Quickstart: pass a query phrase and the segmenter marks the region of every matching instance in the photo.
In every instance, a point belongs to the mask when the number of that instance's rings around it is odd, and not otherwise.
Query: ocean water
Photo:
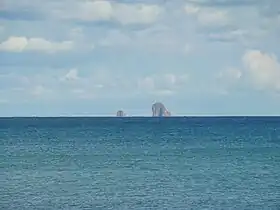
[[[212,118],[207,118],[0,118],[0,209],[64,209],[68,210],[73,209],[159,209],[210,209],[217,210],[221,209],[256,210],[271,209],[280,210],[280,118],[272,117],[258,117]]]

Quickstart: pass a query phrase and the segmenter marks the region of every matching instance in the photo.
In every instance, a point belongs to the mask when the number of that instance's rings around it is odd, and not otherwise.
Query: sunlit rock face
[[[156,104],[155,102],[152,106],[152,116],[155,117],[164,117],[171,116],[171,114],[162,103],[158,102]]]
[[[116,116],[119,117],[124,117],[125,115],[125,113],[121,110],[118,111]]]

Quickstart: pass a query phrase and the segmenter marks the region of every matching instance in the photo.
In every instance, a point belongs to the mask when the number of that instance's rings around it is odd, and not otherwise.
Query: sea
[[[246,210],[280,210],[280,117],[170,117],[166,118],[138,117],[79,117],[35,118],[0,118],[0,210],[31,210],[35,209],[50,210],[63,209],[67,210],[82,209],[97,209],[137,210],[152,209],[156,210],[171,209],[180,209],[184,210],[197,209],[225,210],[229,209]]]

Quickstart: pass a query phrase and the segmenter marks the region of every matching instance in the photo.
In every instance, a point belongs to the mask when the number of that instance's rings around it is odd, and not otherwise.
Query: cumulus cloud
[[[11,103],[27,101],[31,103],[38,101],[50,102],[82,99],[83,100],[93,100],[97,98],[101,98],[124,97],[137,90],[136,81],[136,77],[129,78],[129,81],[124,75],[120,76],[104,70],[100,71],[96,70],[87,70],[80,74],[81,70],[75,69],[71,69],[67,71],[59,69],[50,69],[47,72],[44,68],[42,71],[33,70],[28,74],[25,72],[4,74],[0,74],[0,100],[4,95]],[[121,96],[117,95],[121,94]]]
[[[164,3],[157,1],[136,1],[131,2],[123,1],[96,0],[76,1],[77,0],[45,1],[39,0],[35,1],[27,0],[18,2],[13,0],[8,3],[11,10],[15,7],[20,10],[36,11],[43,14],[48,21],[55,21],[56,26],[67,20],[67,23],[57,32],[66,34],[67,27],[74,24],[74,28],[70,33],[70,39],[75,42],[75,47],[88,48],[89,42],[94,40],[95,46],[116,46],[125,48],[130,47],[131,51],[137,45],[145,49],[151,47],[159,49],[158,51],[169,50],[169,52],[189,52],[189,47],[184,48],[184,44],[189,41],[186,37],[194,44],[194,41],[201,42],[198,32],[203,34],[202,38],[206,41],[239,42],[246,43],[261,36],[256,34],[265,31],[269,32],[261,35],[266,36],[273,33],[277,34],[276,26],[280,18],[276,16],[272,17],[275,21],[271,22],[272,18],[268,18],[265,26],[264,24],[265,20],[261,20],[262,13],[259,12],[257,1],[236,1],[204,0],[200,1],[196,0],[180,1],[176,2],[170,1]],[[152,28],[157,25],[168,26],[169,30],[153,31],[148,32],[147,27]],[[129,24],[139,24],[148,24],[140,27],[133,26],[131,29]],[[101,22],[120,23],[122,26],[114,24],[100,24]],[[264,7],[268,7],[269,3],[263,3]],[[261,27],[263,31],[255,29]],[[266,25],[270,25],[268,30]],[[246,7],[242,7],[245,3]]]
[[[268,39],[278,39],[276,38],[280,28],[279,20],[275,14],[276,9],[272,8],[279,8],[279,1],[275,0],[262,1],[246,0],[248,1],[230,0],[225,1],[221,0],[191,0],[184,6],[184,12],[197,21],[197,30],[209,41],[228,42],[240,44],[252,47],[257,45],[261,42],[269,42]]]
[[[118,4],[115,6],[115,10],[113,14],[113,17],[117,20],[123,24],[129,24],[140,23],[147,24],[155,22],[162,11],[162,9],[157,5],[148,5],[140,4],[134,5]]]
[[[67,51],[72,49],[73,47],[73,42],[69,41],[57,42],[52,42],[48,40],[46,40],[42,38],[30,38],[24,37],[10,36],[8,39],[0,44],[0,51],[16,52],[31,51],[39,51],[43,52],[54,53],[60,51]]]
[[[184,85],[185,85],[188,79],[188,75],[184,74],[182,75],[178,75],[170,73],[166,73],[168,74],[156,75],[146,76],[146,77],[138,79],[138,89],[147,93],[149,93],[157,95],[167,95],[174,94]]]
[[[267,89],[279,91],[280,89],[280,64],[275,54],[270,54],[257,50],[248,50],[243,56],[243,58],[242,58],[246,71],[256,86],[258,88],[263,89]]]
[[[67,73],[67,74],[62,77],[61,80],[64,81],[74,81],[79,79],[78,72],[78,70],[76,69],[70,69]]]
[[[190,4],[186,4],[184,9],[186,13],[187,14],[195,17],[198,22],[203,25],[225,25],[228,23],[229,19],[229,18],[226,11],[214,8],[209,8],[201,7],[194,5]]]
[[[41,85],[38,85],[34,87],[30,90],[31,95],[38,97],[43,96],[45,97],[47,93],[48,94],[52,92],[50,89],[49,89]]]
[[[228,68],[218,74],[217,79],[218,85],[224,90],[222,91],[227,91],[232,88],[238,88],[236,89],[245,88],[259,90],[276,91],[280,91],[280,64],[275,54],[271,54],[263,52],[259,50],[248,50],[242,55],[242,60],[243,68],[237,69],[239,68]]]
[[[55,10],[54,15],[64,19],[75,19],[83,21],[116,21],[124,25],[131,24],[148,24],[156,21],[161,13],[162,9],[159,5],[136,4],[128,4],[113,2],[102,0],[97,0],[95,1],[90,1],[82,2],[82,1],[75,4],[76,7],[72,9],[67,9],[67,6],[60,9]]]
[[[168,73],[160,75],[152,75],[141,78],[137,75],[131,75],[128,80],[128,77],[122,74],[112,74],[111,72],[103,70],[97,70],[80,77],[78,69],[71,69],[66,73],[60,73],[61,76],[57,76],[55,81],[50,75],[44,75],[44,80],[40,79],[31,79],[37,81],[32,83],[34,97],[35,96],[46,94],[52,95],[51,94],[60,96],[63,95],[75,98],[92,99],[100,97],[114,97],[114,93],[118,94],[121,93],[122,97],[130,94],[134,94],[138,93],[142,94],[169,95],[181,90],[188,80],[188,76],[184,74],[178,74]],[[50,92],[45,90],[56,89],[58,90],[55,92]]]
[[[65,10],[56,11],[56,15],[60,16],[62,18],[73,18],[85,21],[108,20],[110,20],[112,16],[113,10],[113,8],[110,2],[106,1],[92,1],[94,2],[88,1],[84,2],[80,1],[76,6],[76,12],[68,10],[63,9]]]
[[[239,41],[244,41],[244,40],[248,35],[248,31],[240,29],[237,29],[233,30],[218,32],[212,32],[208,34],[208,39],[212,41],[226,42]]]
[[[202,25],[208,36],[208,40],[231,41],[239,41],[252,32],[251,28],[245,29],[249,22],[252,26],[260,21],[250,21],[259,15],[258,10],[253,8],[256,4],[249,0],[247,6],[250,11],[246,13],[241,1],[238,1],[238,7],[230,7],[237,4],[236,1],[203,0],[183,1],[165,4],[153,4],[155,1],[147,3],[141,1],[125,3],[125,1],[108,1],[104,0],[84,1],[80,1],[70,0],[71,4],[66,4],[66,0],[58,1],[47,1],[37,0],[34,7],[30,6],[34,1],[27,0],[17,3],[31,10],[44,2],[47,7],[40,8],[39,12],[45,11],[47,16],[55,15],[55,18],[47,20],[56,24],[56,28],[62,23],[66,23],[65,28],[61,27],[63,31],[53,35],[54,39],[58,37],[62,37],[68,34],[70,40],[74,40],[75,50],[79,43],[89,46],[90,41],[94,40],[99,51],[101,46],[116,46],[130,51],[132,56],[137,54],[140,48],[149,53],[152,48],[157,50],[156,53],[166,52],[170,53],[171,59],[177,56],[179,61],[180,57],[172,53],[178,51],[187,53],[191,51],[199,52],[199,43],[205,47],[205,52],[213,52],[212,49],[208,49],[207,43],[200,39],[201,37],[196,34],[196,25]],[[71,50],[74,46],[72,41],[68,41],[56,42],[37,37],[44,37],[38,29],[34,32],[39,34],[32,36],[33,32],[28,32],[31,38],[18,36],[11,36],[0,44],[0,51],[20,52],[27,51],[55,52]],[[171,74],[163,76],[159,79],[155,76],[151,76],[141,79],[139,86],[145,89],[168,89],[178,85],[178,75]],[[220,74],[220,80],[229,81],[236,81],[241,78],[239,69],[228,69]],[[254,81],[261,80],[263,84],[269,82],[264,82],[263,76],[251,76],[260,73],[249,65],[252,56],[247,55],[245,60],[247,72]],[[80,77],[77,69],[72,69],[61,77],[66,81],[77,81],[68,84],[75,85]],[[100,24],[80,24],[72,19],[92,22],[97,21],[116,21],[124,25]],[[213,28],[208,26],[225,25],[234,21],[238,22],[244,27],[225,27]],[[161,21],[151,25],[138,27],[125,26],[129,24],[141,23],[147,24],[156,22],[162,17]],[[221,59],[231,62],[230,55],[223,55]],[[107,49],[102,49],[100,55],[107,57]],[[13,28],[7,25],[5,28],[5,33]],[[111,80],[105,84],[113,86],[115,82]],[[240,11],[239,15],[232,16],[233,11]],[[164,10],[169,11],[167,6],[173,9],[170,13],[165,13]],[[123,56],[121,50],[117,52],[116,56]],[[57,18],[67,19],[66,22],[56,20]],[[86,56],[78,61],[84,62],[88,57]],[[110,49],[111,55],[116,52],[115,49]],[[200,61],[193,60],[190,65],[200,62]],[[13,4],[9,2],[11,7],[18,2],[13,0]],[[269,73],[269,75],[274,74],[273,79],[277,78],[276,73]],[[96,85],[105,85],[96,80]],[[279,22],[279,15],[273,17]],[[214,52],[210,59],[215,59]],[[188,15],[194,17],[194,19],[186,17]],[[151,75],[156,71],[151,70]],[[222,52],[220,47],[217,51]],[[25,28],[21,25],[20,29]],[[194,46],[198,48],[193,50]],[[274,87],[277,85],[269,85]],[[253,17],[246,19],[249,16]]]

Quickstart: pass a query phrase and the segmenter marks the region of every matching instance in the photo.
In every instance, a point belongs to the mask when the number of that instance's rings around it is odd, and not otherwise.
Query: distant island
[[[125,115],[124,111],[120,110],[118,111],[117,112],[116,116],[119,117],[124,117]]]
[[[171,116],[171,114],[161,102],[157,102],[153,104],[152,107],[152,116],[155,117],[166,117]]]
[[[171,112],[167,110],[167,109],[164,105],[164,104],[160,102],[157,102],[152,105],[152,117],[167,117],[171,116]],[[126,117],[126,115],[124,111],[122,110],[118,110],[116,114],[116,117]]]

